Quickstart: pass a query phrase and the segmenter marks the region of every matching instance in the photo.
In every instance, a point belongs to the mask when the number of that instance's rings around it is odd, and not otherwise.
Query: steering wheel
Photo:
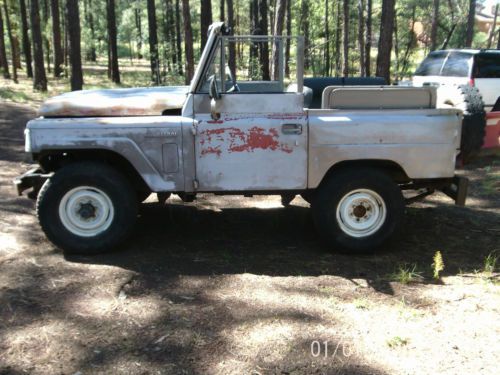
[[[226,73],[233,85],[227,92],[240,92],[240,90],[235,78],[232,73],[231,69],[227,66],[226,67]]]

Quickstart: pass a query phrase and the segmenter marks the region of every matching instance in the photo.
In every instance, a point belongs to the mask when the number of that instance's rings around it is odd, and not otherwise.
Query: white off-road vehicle
[[[462,134],[461,151],[462,160],[467,161],[476,155],[482,147],[486,132],[487,121],[486,117],[500,97],[500,51],[488,49],[479,50],[469,49],[462,49],[458,50],[440,50],[431,52],[418,67],[412,79],[412,85],[416,87],[429,85],[438,86],[438,106],[448,105],[462,110],[464,115]]]
[[[39,165],[15,180],[20,195],[26,189],[33,188],[30,196],[37,197],[37,212],[42,229],[53,243],[69,252],[93,253],[110,249],[121,243],[132,230],[140,202],[153,191],[164,201],[173,192],[186,201],[194,200],[197,193],[238,194],[249,196],[256,194],[279,194],[285,203],[298,194],[310,203],[316,227],[330,248],[358,252],[378,249],[401,223],[405,202],[442,190],[462,205],[465,201],[468,180],[455,176],[455,160],[460,144],[462,111],[451,108],[437,108],[436,88],[392,87],[387,86],[353,87],[328,86],[321,91],[322,102],[310,109],[303,85],[303,38],[229,35],[221,22],[211,26],[207,44],[189,87],[96,90],[73,92],[50,99],[41,106],[38,117],[28,123],[26,131],[26,150]],[[283,49],[288,40],[296,46],[296,77],[285,85]],[[405,200],[402,190],[415,191]],[[274,62],[270,70],[263,53]]]

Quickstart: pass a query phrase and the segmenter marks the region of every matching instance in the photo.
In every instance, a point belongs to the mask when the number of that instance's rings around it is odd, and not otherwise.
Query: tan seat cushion
[[[436,108],[436,87],[409,87],[387,86],[329,86],[324,89],[322,97],[322,108],[327,109],[423,109]]]

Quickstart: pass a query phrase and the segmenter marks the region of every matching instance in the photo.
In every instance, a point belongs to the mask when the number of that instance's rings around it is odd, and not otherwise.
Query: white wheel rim
[[[98,235],[108,229],[114,218],[114,210],[112,202],[108,195],[98,188],[87,186],[81,186],[68,191],[62,198],[59,205],[59,216],[64,227],[73,234],[84,237],[90,237]]]
[[[384,223],[386,218],[387,209],[384,201],[378,193],[368,189],[357,189],[343,196],[337,207],[336,214],[337,221],[341,230],[350,236],[359,238],[368,236],[374,233],[380,229]]]

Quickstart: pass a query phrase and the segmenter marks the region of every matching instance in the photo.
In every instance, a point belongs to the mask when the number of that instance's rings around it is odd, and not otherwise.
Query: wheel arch
[[[45,172],[55,172],[61,168],[71,163],[82,161],[91,161],[105,163],[114,168],[121,173],[131,182],[135,190],[142,191],[151,191],[150,187],[134,166],[130,160],[118,152],[107,149],[55,149],[51,150],[46,150],[36,155],[36,159]]]
[[[389,176],[394,181],[397,183],[403,183],[408,182],[411,180],[401,165],[391,160],[381,159],[363,159],[359,160],[344,160],[336,163],[330,167],[323,177],[318,187],[335,174],[345,170],[360,169],[372,169],[380,171]]]

